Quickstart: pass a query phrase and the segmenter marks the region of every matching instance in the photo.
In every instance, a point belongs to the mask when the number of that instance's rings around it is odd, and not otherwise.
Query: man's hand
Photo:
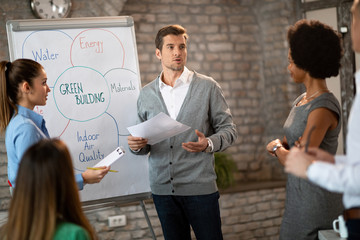
[[[146,146],[148,141],[148,139],[145,139],[141,137],[135,137],[131,135],[130,134],[127,138],[128,140],[128,144],[131,150],[136,151],[137,151]]]
[[[299,149],[298,147],[292,147],[287,157],[285,163],[285,172],[290,173],[298,177],[305,178],[306,180],[307,176],[307,170],[314,160],[314,156],[309,154],[305,153],[303,149]]]
[[[317,161],[321,161],[330,163],[334,164],[335,163],[335,159],[333,155],[319,148],[312,147],[308,149],[308,154],[312,155],[316,160]]]
[[[195,130],[195,132],[198,137],[198,141],[196,142],[192,142],[182,143],[182,147],[187,151],[192,152],[200,152],[204,151],[207,147],[208,145],[208,141],[204,134],[201,132],[197,130]]]

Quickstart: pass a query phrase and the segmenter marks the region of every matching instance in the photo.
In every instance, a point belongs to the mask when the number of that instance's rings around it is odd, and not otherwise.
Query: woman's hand
[[[102,166],[104,167],[96,167],[100,169],[98,170],[96,170],[88,169],[84,172],[81,174],[83,178],[84,182],[85,185],[85,183],[88,184],[99,183],[109,171],[110,170],[110,166],[108,167]]]
[[[271,140],[273,141],[269,142],[266,148],[267,150],[271,155],[275,157],[276,156],[274,152],[273,151],[274,147],[279,144],[280,145],[282,145],[282,143],[280,139],[274,139],[276,140]]]

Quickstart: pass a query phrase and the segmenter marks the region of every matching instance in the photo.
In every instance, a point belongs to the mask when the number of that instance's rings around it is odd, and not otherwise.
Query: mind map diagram
[[[97,163],[118,146],[127,146],[127,138],[128,132],[126,128],[137,123],[136,100],[139,93],[140,81],[137,59],[136,47],[128,29],[115,29],[89,28],[91,29],[43,30],[26,33],[21,50],[21,57],[33,59],[41,64],[47,73],[48,83],[51,91],[48,95],[46,106],[36,106],[34,110],[44,116],[45,121],[51,137],[59,137],[66,142],[70,150],[76,172],[81,172]],[[114,170],[118,166],[112,166]]]

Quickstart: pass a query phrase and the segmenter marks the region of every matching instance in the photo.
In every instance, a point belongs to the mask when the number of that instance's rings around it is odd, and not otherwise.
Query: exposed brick
[[[166,24],[170,22],[175,22],[176,20],[176,16],[172,14],[159,14],[157,17],[157,22],[160,23],[166,23]]]
[[[149,4],[148,9],[149,12],[156,13],[169,13],[170,11],[170,7],[167,3],[166,5],[164,4]],[[134,12],[136,12],[135,10]]]
[[[208,44],[208,48],[210,52],[215,52],[232,51],[233,49],[233,45],[232,43],[222,42],[220,43],[210,43]]]
[[[211,23],[216,24],[226,24],[227,22],[227,17],[225,16],[211,16]]]
[[[142,23],[138,25],[139,27],[139,31],[142,32],[150,32],[150,33],[154,32],[155,28],[154,30],[154,25],[150,23]]]
[[[189,11],[188,10],[189,7],[185,5],[171,5],[171,11],[172,13],[181,14],[185,14]]]
[[[236,233],[240,233],[245,231],[246,229],[247,231],[247,227],[246,224],[237,224],[233,226],[233,231]]]
[[[212,6],[206,6],[205,8],[205,12],[210,15],[210,16],[214,14],[218,14],[222,12],[222,8],[218,6],[214,6],[216,5]]]

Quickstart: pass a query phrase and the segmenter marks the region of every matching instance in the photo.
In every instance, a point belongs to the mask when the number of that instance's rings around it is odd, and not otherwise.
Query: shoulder
[[[197,73],[195,70],[194,73],[193,79],[196,83],[201,84],[214,85],[218,85],[218,83],[211,77],[203,74]]]
[[[10,121],[8,128],[9,130],[12,129],[13,131],[20,132],[28,132],[32,133],[40,131],[39,130],[34,121],[31,119],[18,114]]]
[[[19,114],[17,114],[17,115],[13,117],[9,123],[8,127],[6,129],[6,135],[14,135],[29,134],[33,134],[38,132],[39,131],[35,123],[30,119]]]
[[[316,98],[311,102],[311,106],[310,110],[314,110],[318,108],[326,108],[338,114],[342,113],[341,112],[341,110],[339,102],[333,93],[325,93],[323,94],[317,98]]]
[[[319,102],[323,102],[321,103],[328,102],[326,103],[331,102],[332,104],[336,104],[339,105],[339,101],[338,100],[332,92],[328,92],[330,93],[325,93],[320,96],[318,97],[320,98],[317,98]]]
[[[194,71],[194,74],[193,79],[191,83],[191,89],[201,89],[204,95],[206,91],[207,92],[210,94],[222,95],[222,91],[223,91],[219,83],[212,78],[212,77],[201,74],[198,73]]]
[[[73,223],[67,222],[63,222],[57,225],[53,240],[65,240],[63,239],[72,240],[86,240],[90,239],[88,232],[83,228],[80,226]]]
[[[34,124],[34,123],[32,119],[27,117],[20,114],[18,114],[14,116],[11,120],[9,124],[9,125],[12,124],[18,126],[20,126],[26,124]]]
[[[157,78],[152,81],[148,83],[144,86],[143,87],[141,90],[142,91],[144,91],[155,88],[158,84],[159,79],[159,75]]]
[[[159,88],[158,79],[157,77],[156,79],[147,84],[142,88],[140,92],[140,96],[151,94],[152,94]]]

